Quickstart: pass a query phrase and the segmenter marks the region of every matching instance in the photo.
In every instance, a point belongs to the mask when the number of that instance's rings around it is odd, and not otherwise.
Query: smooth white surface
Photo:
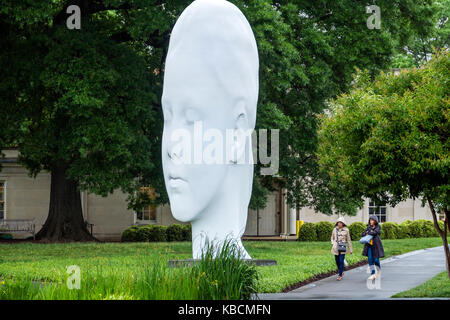
[[[290,208],[290,212],[289,210],[290,215],[289,228],[289,232],[291,235],[296,234],[296,209],[294,208]]]
[[[256,42],[249,23],[237,7],[225,0],[196,0],[183,11],[172,31],[166,60],[162,101],[164,116],[164,128],[162,144],[162,159],[165,182],[173,215],[178,220],[192,223],[193,241],[193,258],[200,258],[207,239],[219,244],[228,237],[237,241],[245,259],[251,258],[243,247],[240,239],[245,229],[253,178],[253,164],[236,164],[228,162],[224,164],[178,164],[175,160],[181,156],[173,147],[174,143],[172,139],[174,132],[181,129],[193,132],[195,123],[201,121],[204,130],[218,129],[225,136],[226,129],[243,130],[254,129],[256,118],[256,108],[258,96],[258,74],[259,62]]]

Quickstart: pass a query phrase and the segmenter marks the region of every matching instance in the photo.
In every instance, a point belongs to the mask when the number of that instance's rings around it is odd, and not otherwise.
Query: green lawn
[[[421,285],[415,288],[411,289],[407,291],[401,292],[393,296],[393,298],[432,298],[441,297],[450,298],[450,280],[448,277],[447,272],[442,272],[428,281]]]
[[[66,268],[71,265],[77,265],[81,268],[81,272],[95,270],[99,268],[105,273],[113,275],[119,273],[133,274],[140,271],[143,259],[161,262],[166,266],[169,259],[183,259],[191,257],[191,244],[187,242],[172,242],[168,243],[80,243],[58,244],[0,244],[0,277],[6,278],[25,276],[29,278],[62,282],[67,277]],[[251,256],[256,259],[276,259],[279,265],[270,267],[258,267],[259,277],[258,292],[278,292],[289,285],[305,280],[321,273],[327,272],[335,269],[334,258],[330,252],[331,246],[329,242],[288,242],[248,241],[244,244]],[[440,238],[421,238],[417,239],[383,240],[386,256],[396,255],[423,248],[439,246],[443,244]],[[347,260],[350,264],[366,259],[361,255],[362,245],[354,242],[354,255],[347,255]]]

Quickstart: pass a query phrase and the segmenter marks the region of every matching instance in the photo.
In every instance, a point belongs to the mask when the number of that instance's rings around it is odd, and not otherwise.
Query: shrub
[[[138,226],[133,226],[124,230],[121,236],[121,241],[124,242],[133,242],[137,241],[136,238]]]
[[[138,228],[136,232],[136,240],[134,241],[141,242],[148,242],[149,240],[150,234],[150,230],[152,227],[152,225],[145,225],[138,227]]]
[[[436,229],[434,228],[434,224],[432,221],[426,220],[419,220],[422,228],[422,236],[425,237],[433,237],[438,236]]]
[[[315,224],[316,232],[318,241],[330,241],[332,232],[334,227],[334,224],[330,222],[326,221],[322,221]]]
[[[439,228],[440,226],[440,229],[444,231],[444,222],[440,220],[438,222]],[[435,235],[436,237],[440,236],[436,230],[435,231]],[[449,231],[447,231],[447,234],[449,234]]]
[[[401,239],[410,238],[409,229],[409,225],[407,224],[397,224],[398,228],[397,237],[397,239]]]
[[[147,225],[148,231],[149,229],[148,236],[148,240],[146,241],[153,242],[162,242],[167,241],[166,231],[167,227],[166,226],[158,225]]]
[[[416,238],[424,237],[423,227],[424,227],[423,221],[419,220],[416,220],[409,224],[410,229],[410,233],[411,237]]]
[[[403,227],[402,233],[406,234],[405,235],[405,238],[413,238],[414,236],[412,228],[412,225],[413,221],[409,220],[404,220],[400,225],[402,229]]]
[[[168,226],[166,230],[167,241],[181,241],[185,240],[184,235],[184,230],[182,225],[178,224],[173,224],[169,226]]]
[[[183,226],[182,224],[183,232],[183,237],[184,241],[192,241],[192,225],[190,224],[184,224]]]
[[[314,223],[305,222],[301,227],[299,231],[298,241],[317,241],[317,237],[316,230]]]
[[[381,239],[399,239],[399,235],[398,237],[399,231],[399,227],[397,223],[389,222],[383,222],[385,223],[381,224]]]
[[[350,234],[352,241],[359,241],[359,240],[362,236],[362,234],[366,228],[366,224],[365,224],[361,222],[354,222],[348,226],[350,233]]]

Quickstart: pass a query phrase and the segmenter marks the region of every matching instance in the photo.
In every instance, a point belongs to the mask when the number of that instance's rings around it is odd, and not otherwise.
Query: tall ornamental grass
[[[16,277],[5,278],[0,281],[0,299],[15,300],[135,300],[201,300],[228,299],[237,300],[250,298],[251,293],[256,293],[257,279],[257,272],[254,266],[242,260],[235,244],[231,242],[227,242],[219,249],[213,246],[209,246],[198,263],[190,267],[178,268],[169,268],[165,259],[151,255],[143,256],[133,273],[123,271],[123,268],[104,269],[100,266],[91,270],[81,270],[81,282],[80,289],[69,289],[67,284],[68,274],[64,282],[46,282],[38,280],[28,275]]]

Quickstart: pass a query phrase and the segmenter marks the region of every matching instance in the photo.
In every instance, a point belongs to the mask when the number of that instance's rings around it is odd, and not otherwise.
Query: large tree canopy
[[[398,68],[406,68],[414,66],[419,66],[429,60],[434,52],[444,49],[450,49],[450,25],[449,21],[450,17],[450,0],[437,0],[432,3],[433,14],[426,25],[411,34],[405,46],[397,48],[397,54],[393,57],[392,66]]]
[[[160,147],[162,129],[161,96],[165,57],[171,30],[178,16],[191,1],[127,0],[45,0],[33,1],[20,0],[4,3],[0,6],[1,41],[0,68],[0,94],[2,98],[0,143],[17,145],[20,151],[20,161],[34,175],[44,169],[53,173],[50,216],[59,217],[69,201],[65,192],[54,194],[57,189],[71,190],[72,203],[78,202],[73,191],[78,189],[105,195],[119,188],[130,194],[130,206],[137,207],[152,199],[133,192],[141,185],[152,185],[159,193],[158,202],[166,202],[167,198],[162,177]],[[331,213],[333,208],[349,213],[359,202],[344,190],[330,188],[330,176],[319,171],[314,153],[317,145],[317,116],[326,108],[326,101],[349,87],[355,67],[369,70],[373,74],[389,65],[392,51],[408,42],[411,35],[428,30],[432,15],[432,0],[377,0],[381,10],[381,29],[368,29],[366,8],[372,1],[293,0],[289,1],[233,0],[247,17],[254,31],[260,55],[260,92],[256,128],[280,129],[280,169],[278,177],[260,176],[256,169],[252,207],[264,206],[264,198],[268,191],[281,186],[288,190],[288,201],[298,207],[309,205],[325,213]],[[81,11],[81,29],[68,29],[65,22],[72,15],[65,10],[71,5],[78,5]],[[53,238],[72,238],[73,229],[56,227]],[[69,189],[56,185],[57,181],[72,184]],[[61,218],[58,223],[68,226],[72,223]],[[82,209],[77,209],[71,216],[80,216]]]
[[[447,240],[450,218],[450,95],[450,55],[448,51],[442,51],[420,69],[407,70],[398,75],[388,73],[380,74],[373,83],[364,72],[360,74],[354,87],[349,94],[341,95],[333,104],[329,115],[322,116],[322,122],[319,135],[320,141],[318,152],[323,170],[331,173],[333,183],[347,189],[353,194],[372,198],[382,202],[388,202],[393,206],[408,198],[421,198],[430,206],[435,227],[443,240],[447,255],[447,268],[450,276],[450,256]],[[437,222],[438,210],[446,214],[444,229],[440,228]]]

